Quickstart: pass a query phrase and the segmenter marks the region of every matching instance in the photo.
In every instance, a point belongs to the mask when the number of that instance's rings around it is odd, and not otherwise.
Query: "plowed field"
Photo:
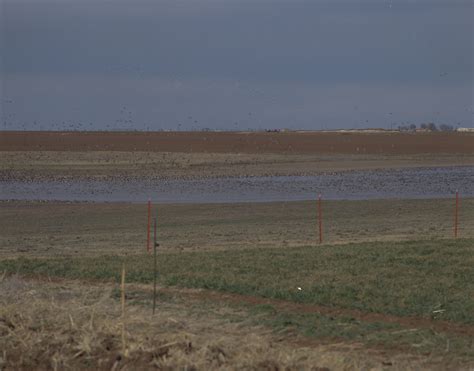
[[[303,154],[320,153],[367,154],[409,154],[432,153],[457,153],[470,154],[474,153],[474,133],[405,133],[383,132],[359,133],[337,132],[276,132],[272,133],[254,132],[250,133],[236,132],[1,132],[0,137],[0,151],[9,151],[129,151],[216,153],[299,153]]]

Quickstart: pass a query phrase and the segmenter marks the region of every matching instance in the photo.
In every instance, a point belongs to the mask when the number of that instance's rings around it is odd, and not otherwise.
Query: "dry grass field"
[[[2,350],[0,365],[4,370],[51,369],[230,369],[264,370],[295,369],[329,370],[334,369],[379,369],[412,370],[423,368],[441,368],[446,365],[458,367],[459,363],[452,359],[446,362],[441,355],[429,357],[367,347],[358,341],[325,341],[307,337],[287,328],[273,329],[261,321],[267,317],[262,306],[257,308],[224,300],[212,300],[199,295],[201,290],[172,289],[160,290],[157,313],[152,316],[150,288],[144,285],[129,284],[126,288],[127,298],[125,317],[122,316],[117,285],[109,283],[90,283],[74,280],[40,281],[11,276],[0,281],[0,346]],[[122,325],[126,336],[122,339]]]

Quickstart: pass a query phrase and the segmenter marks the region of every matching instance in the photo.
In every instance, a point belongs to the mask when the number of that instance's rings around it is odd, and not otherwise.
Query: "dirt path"
[[[463,336],[474,337],[474,326],[446,321],[417,317],[403,317],[378,313],[365,312],[356,310],[341,308],[291,302],[282,300],[229,293],[225,293],[208,290],[198,289],[187,289],[163,288],[159,288],[163,292],[174,293],[200,300],[210,300],[221,303],[226,302],[237,304],[262,305],[270,305],[278,311],[297,313],[317,313],[337,317],[352,317],[360,321],[373,322],[393,323],[398,324],[409,329],[417,329],[424,328],[439,332],[445,332]],[[149,289],[149,286],[143,285],[140,289]]]

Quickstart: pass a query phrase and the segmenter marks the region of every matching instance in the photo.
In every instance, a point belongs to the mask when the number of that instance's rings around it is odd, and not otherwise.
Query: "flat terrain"
[[[146,204],[0,201],[0,369],[191,369],[254,369],[258,370],[309,369],[319,370],[364,369],[402,370],[474,368],[474,270],[474,199],[461,199],[458,238],[453,239],[454,199],[339,201],[323,201],[323,244],[319,244],[316,202],[153,205],[153,213],[158,219],[158,311],[152,316],[153,258],[146,251],[147,208]],[[474,165],[474,134],[453,133],[167,133],[1,132],[0,137],[0,181],[22,181],[74,179],[175,179],[273,175],[309,175],[352,170]],[[120,274],[123,264],[126,270],[125,311],[121,310]]]
[[[72,152],[41,151],[23,152],[8,151],[0,153],[0,180],[16,180],[83,179],[123,180],[138,179],[194,179],[226,177],[311,175],[344,171],[447,166],[474,166],[474,154],[438,154],[390,155],[363,155],[337,154],[333,155],[311,154],[276,154],[264,153],[258,154],[147,152],[120,152],[106,151]]]
[[[122,132],[0,132],[0,180],[24,180],[70,178],[93,178],[125,180],[135,178],[184,179],[251,176],[315,175],[320,173],[368,169],[372,170],[396,168],[450,166],[474,166],[474,133],[334,133],[330,132],[282,133],[160,132],[145,133]]]
[[[158,313],[151,316],[153,272],[151,255],[146,254],[146,205],[32,202],[1,202],[0,217],[2,232],[0,242],[0,344],[5,352],[4,365],[15,369],[39,364],[46,368],[60,367],[111,369],[139,365],[143,368],[175,367],[276,369],[287,367],[294,369],[317,367],[324,369],[464,369],[474,366],[472,343],[474,335],[473,299],[474,199],[462,200],[460,239],[452,240],[452,200],[325,201],[324,245],[317,244],[315,204],[311,202],[246,204],[155,205],[154,210],[159,219],[158,232]],[[126,318],[121,317],[118,284],[123,262],[127,271]],[[125,342],[122,337],[122,323],[126,325]]]
[[[146,246],[147,207],[143,204],[110,203],[0,202],[0,223],[2,230],[0,237],[0,257],[19,256],[77,256],[111,254],[134,254],[142,252]],[[253,247],[293,247],[316,244],[318,239],[316,202],[276,202],[270,203],[154,205],[153,212],[158,218],[158,237],[162,250],[229,250]],[[454,200],[450,199],[433,200],[323,201],[323,235],[325,244],[344,243],[363,241],[387,241],[410,240],[422,238],[440,239],[453,237]],[[461,199],[459,218],[459,236],[474,238],[474,199]]]
[[[284,132],[272,133],[254,132],[250,133],[232,132],[26,132],[2,131],[0,135],[0,151],[126,151],[201,153],[289,153],[312,154],[416,154],[430,153],[474,154],[474,133],[456,133],[425,132],[413,133],[383,132],[366,133],[318,132]]]

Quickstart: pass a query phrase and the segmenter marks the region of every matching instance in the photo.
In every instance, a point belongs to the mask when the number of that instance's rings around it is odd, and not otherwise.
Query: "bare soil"
[[[286,133],[162,132],[145,133],[109,132],[0,132],[0,179],[26,181],[38,179],[113,179],[124,180],[140,178],[179,179],[195,179],[224,177],[314,175],[324,172],[333,172],[368,169],[372,170],[415,167],[474,166],[474,133],[357,133],[293,132]]]
[[[146,247],[147,204],[107,203],[32,202],[0,202],[0,223],[2,230],[0,237],[0,257],[85,256],[105,254],[136,254],[144,251]],[[300,202],[249,203],[231,204],[171,204],[153,205],[153,214],[157,215],[160,249],[165,251],[219,249],[238,249],[252,247],[289,247],[315,245],[318,240],[316,202]],[[454,201],[450,199],[431,200],[323,201],[324,221],[323,226],[324,242],[329,244],[367,241],[394,241],[424,238],[451,238],[453,234],[453,213]],[[474,199],[461,199],[459,217],[459,237],[474,237]]]
[[[330,132],[284,132],[272,133],[254,132],[250,133],[238,132],[28,132],[2,131],[0,135],[0,151],[128,151],[202,153],[289,153],[312,154],[319,153],[338,154],[406,154],[441,153],[474,154],[474,133],[446,133],[430,132],[408,133],[384,132],[364,133]]]
[[[273,176],[314,175],[322,173],[342,172],[356,170],[368,170],[427,167],[474,166],[474,154],[414,154],[410,155],[400,154],[381,155],[377,154],[323,154],[221,153],[142,152],[92,151],[80,152],[68,151],[2,151],[0,155],[0,180],[14,180],[24,181],[47,180],[79,179],[83,180],[94,179],[120,181],[142,179],[194,179],[232,177]]]

